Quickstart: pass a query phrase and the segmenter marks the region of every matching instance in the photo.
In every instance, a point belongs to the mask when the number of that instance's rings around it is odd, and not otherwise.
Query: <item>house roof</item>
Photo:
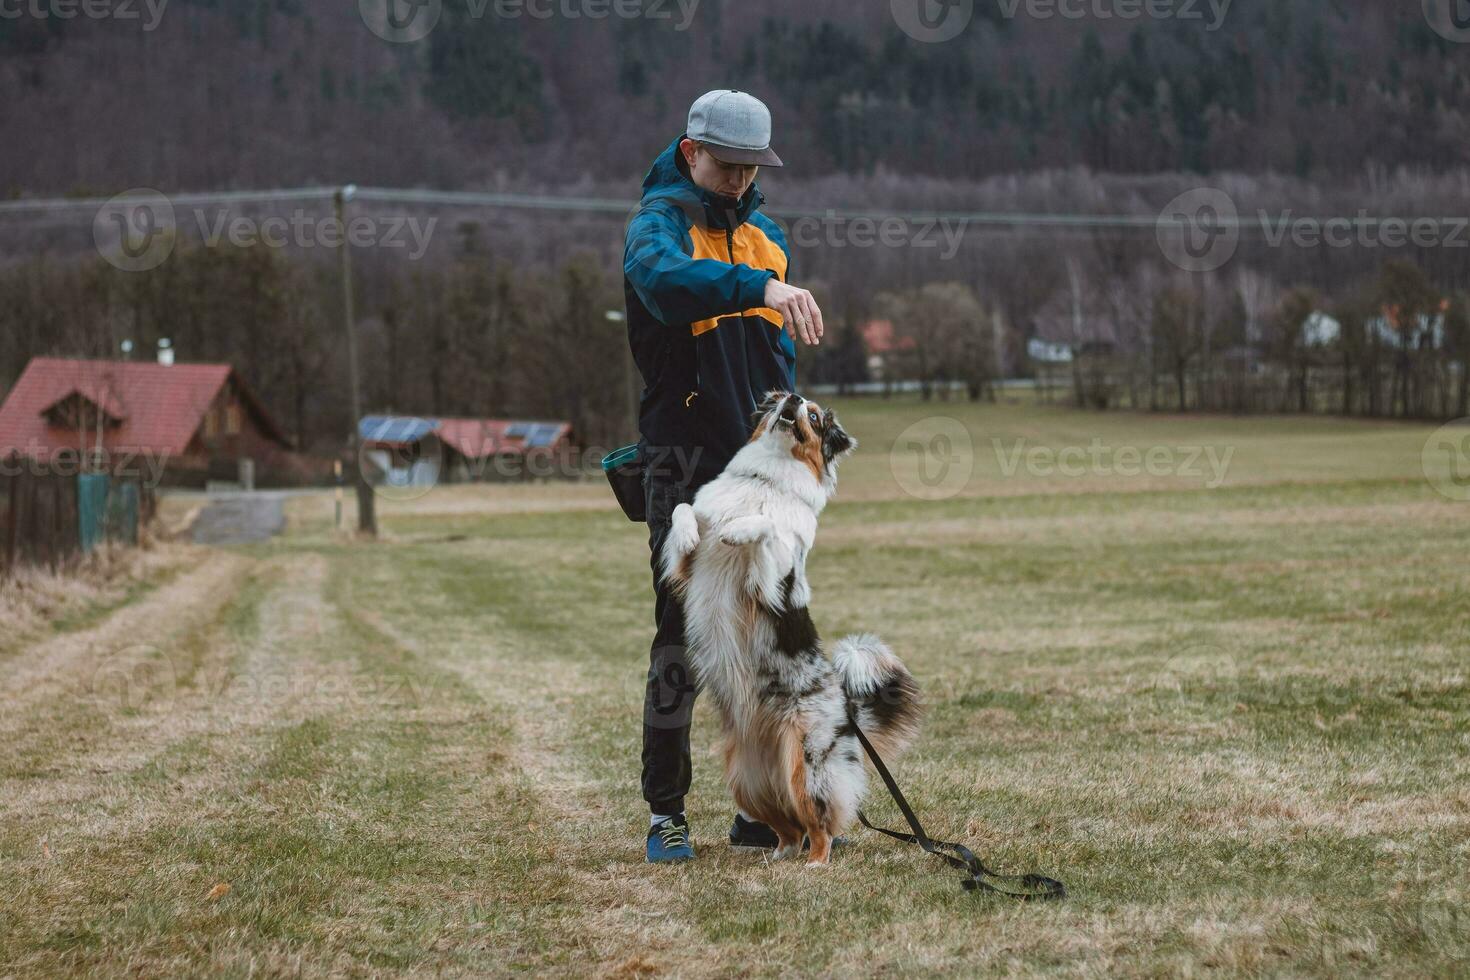
[[[104,384],[83,382],[64,392],[40,410],[45,413],[74,396],[79,396],[96,406],[111,419],[120,421],[126,417],[126,409],[119,400],[116,393]]]
[[[387,446],[406,446],[414,443],[435,430],[435,421],[414,417],[392,416],[375,416],[362,417],[359,422],[359,436],[364,442]]]
[[[428,419],[398,416],[367,416],[359,421],[359,434],[364,441],[375,445],[401,447],[410,445],[434,433],[444,445],[469,458],[481,458],[498,454],[520,454],[532,449],[550,449],[571,436],[570,422],[458,418]]]
[[[892,320],[870,320],[862,325],[860,329],[867,352],[871,355],[879,355],[901,350],[912,350],[915,346],[915,339],[910,336],[897,336]]]
[[[76,430],[51,426],[44,413],[58,402],[76,393],[93,402],[121,423],[103,429],[102,443],[109,451],[144,452],[160,455],[182,455],[202,423],[205,412],[234,372],[228,364],[175,364],[166,366],[151,362],[123,362],[33,357],[0,408],[0,455],[15,452],[43,460],[58,450],[95,447],[95,434],[83,444]],[[283,437],[255,399],[236,378],[236,388],[266,434],[285,444]]]

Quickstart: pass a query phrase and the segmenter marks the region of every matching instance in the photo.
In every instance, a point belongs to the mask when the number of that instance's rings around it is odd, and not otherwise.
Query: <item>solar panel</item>
[[[367,441],[390,443],[409,443],[419,440],[433,431],[434,423],[420,418],[387,416],[368,416],[359,421],[359,436]]]
[[[392,420],[386,417],[374,416],[361,418],[359,425],[359,434],[362,439],[373,441],[380,441],[384,439],[386,433],[391,427]]]
[[[527,438],[527,448],[549,447],[553,444],[560,429],[559,424],[540,424],[532,427],[531,431]]]

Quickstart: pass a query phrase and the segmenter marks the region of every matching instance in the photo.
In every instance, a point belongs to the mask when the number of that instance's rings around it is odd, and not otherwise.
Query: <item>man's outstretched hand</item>
[[[818,345],[825,330],[821,312],[810,291],[789,285],[773,277],[768,281],[764,296],[766,306],[782,314],[786,331],[794,341],[799,338],[809,345]]]

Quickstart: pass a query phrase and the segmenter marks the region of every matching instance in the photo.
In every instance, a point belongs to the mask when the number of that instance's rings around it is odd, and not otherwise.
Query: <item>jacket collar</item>
[[[681,134],[658,156],[643,183],[643,204],[659,199],[667,200],[679,206],[690,220],[710,229],[730,232],[743,225],[756,213],[765,201],[757,182],[737,201],[717,195],[698,187],[689,177],[678,146],[685,137]]]

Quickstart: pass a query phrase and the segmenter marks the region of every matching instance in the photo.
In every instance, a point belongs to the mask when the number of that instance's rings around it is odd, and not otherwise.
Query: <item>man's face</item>
[[[755,165],[726,164],[716,159],[709,149],[691,139],[685,139],[680,146],[694,183],[701,188],[716,194],[735,199],[741,198],[755,181],[759,168]]]

